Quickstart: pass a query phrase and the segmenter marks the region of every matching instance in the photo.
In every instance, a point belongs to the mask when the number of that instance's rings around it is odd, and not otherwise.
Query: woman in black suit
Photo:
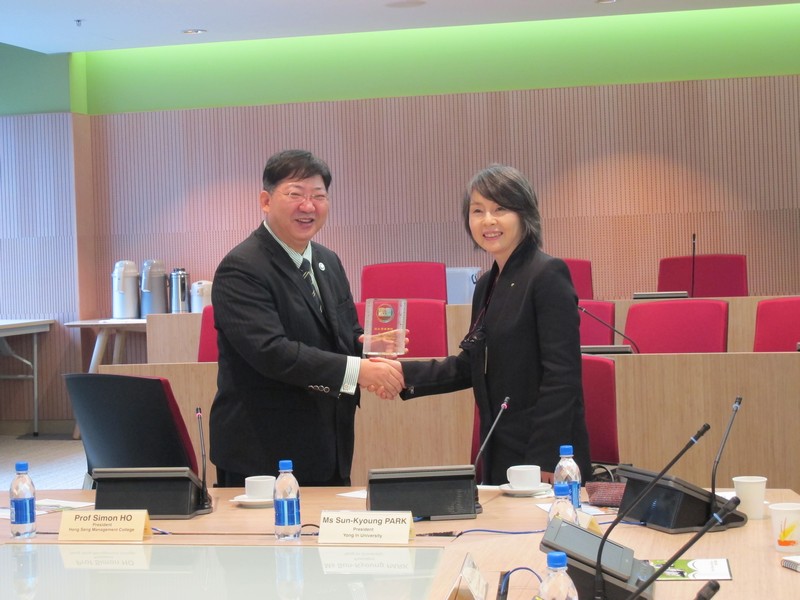
[[[577,299],[566,263],[542,252],[541,220],[536,196],[530,184],[520,172],[509,166],[493,165],[476,175],[469,185],[463,201],[464,223],[476,246],[492,255],[495,264],[477,282],[472,305],[472,327],[461,344],[462,353],[439,361],[404,362],[403,366],[406,388],[401,395],[405,399],[473,387],[481,425],[481,442],[485,439],[505,397],[509,399],[507,413],[501,417],[484,453],[484,482],[492,484],[505,484],[507,467],[517,464],[534,464],[551,473],[559,461],[559,445],[572,444],[584,482],[590,475],[589,448],[582,395],[579,326]]]

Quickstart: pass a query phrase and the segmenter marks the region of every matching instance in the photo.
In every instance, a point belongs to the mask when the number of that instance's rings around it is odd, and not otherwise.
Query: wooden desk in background
[[[705,421],[713,428],[674,467],[670,472],[702,487],[709,487],[712,465],[731,416],[733,401],[741,395],[743,400],[717,471],[717,486],[730,486],[732,475],[763,475],[768,477],[768,486],[800,489],[800,471],[792,458],[800,455],[800,436],[798,430],[800,411],[800,352],[783,353],[741,353],[646,355],[619,355],[614,357],[616,368],[617,418],[621,461],[659,472]]]
[[[482,490],[479,497],[485,510],[473,520],[418,522],[413,526],[417,537],[406,546],[392,548],[442,548],[441,556],[424,597],[433,600],[445,598],[457,576],[468,552],[489,584],[491,599],[502,572],[524,565],[544,575],[546,555],[538,549],[548,515],[535,504],[552,501],[507,497],[494,490]],[[749,522],[743,527],[707,534],[686,555],[697,558],[728,558],[734,580],[720,582],[722,598],[733,600],[757,598],[788,599],[796,596],[797,574],[780,566],[781,554],[773,550],[770,519]],[[152,526],[172,534],[154,536],[141,543],[97,547],[103,549],[160,546],[287,546],[276,542],[273,534],[274,512],[272,508],[256,509],[239,507],[229,500],[242,492],[242,488],[210,489],[215,511],[189,520],[153,520]],[[636,559],[667,558],[691,538],[692,534],[672,535],[641,527],[623,525],[614,530],[611,540],[634,549]],[[303,488],[302,493],[302,522],[319,524],[321,510],[365,510],[365,500],[337,495],[348,488]],[[0,537],[0,545],[44,545],[56,543],[61,513],[50,513],[37,518],[39,535],[29,542]],[[655,597],[659,600],[683,600],[694,597],[704,581],[657,582]],[[532,573],[521,571],[511,576],[509,600],[528,600],[538,591],[538,582]],[[93,501],[93,491],[39,491],[39,498]],[[482,532],[465,533],[459,537],[424,537],[419,534],[450,531],[467,531],[476,529],[532,533],[512,535]],[[771,502],[800,501],[798,494],[792,491],[769,489],[766,497]],[[371,546],[348,547],[354,560],[368,559]],[[315,536],[304,536],[299,545],[323,550],[335,547],[319,545]],[[129,570],[104,568],[103,577],[130,578]],[[0,581],[11,582],[9,575],[14,566],[9,562],[0,564]],[[264,597],[273,597],[274,581],[261,581]],[[390,596],[385,587],[365,597],[383,600]],[[226,568],[215,562],[208,562],[203,568],[217,570]],[[0,504],[7,503],[7,492],[1,492]],[[39,577],[47,577],[47,571],[39,568]],[[322,573],[323,577],[336,578],[336,574]],[[103,552],[103,566],[110,557]],[[263,565],[270,573],[271,565]]]
[[[196,360],[199,341],[201,314],[190,313],[175,315],[148,315],[148,362],[192,362]],[[721,298],[729,303],[728,352],[751,352],[753,347],[755,324],[755,317],[758,301],[776,296],[750,296],[742,297]],[[471,309],[471,305],[451,304],[447,306],[447,328],[449,353],[453,354],[459,352],[458,345],[469,330]],[[650,302],[658,300],[631,300],[624,299],[611,301],[615,304],[615,327],[623,332],[628,310],[632,304],[640,302]],[[617,336],[616,343],[626,343]]]
[[[49,331],[55,320],[12,320],[0,319],[0,356],[8,356],[25,364],[31,368],[31,375],[23,374],[18,375],[0,374],[0,379],[23,380],[31,379],[33,384],[33,435],[38,437],[38,409],[39,401],[38,384],[39,380],[38,363],[38,334]],[[33,343],[32,356],[30,361],[16,354],[4,338],[31,334]]]
[[[713,428],[673,469],[676,474],[698,485],[710,485],[711,466],[737,394],[745,398],[718,470],[718,485],[727,485],[734,474],[767,474],[770,486],[800,489],[800,472],[789,462],[774,457],[798,455],[800,439],[795,430],[800,396],[800,353],[726,353],[722,354],[652,355],[617,355],[617,415],[621,460],[658,471],[705,421]],[[357,422],[356,455],[353,482],[363,483],[368,463],[361,461],[366,452],[376,452],[382,457],[371,466],[397,466],[468,463],[473,415],[471,391],[464,391],[440,402],[436,399],[418,399],[408,403],[381,403],[374,395],[365,395]],[[191,365],[152,369],[139,366],[124,366],[125,372],[159,375],[185,382],[176,391],[179,403],[186,403],[184,416],[191,416],[196,401],[210,403],[217,387],[208,366],[201,376]],[[182,315],[152,315],[148,321],[148,341],[168,349],[170,338],[185,338],[185,326],[195,327],[199,336],[199,315],[186,315],[182,321],[171,318]],[[469,327],[470,311],[469,305],[447,305],[449,349],[453,353]],[[736,313],[754,315],[757,297],[732,299],[732,324]],[[412,460],[407,450],[418,445],[425,462],[399,464],[393,460]],[[393,418],[403,422],[403,428],[393,428]],[[422,426],[417,435],[414,424]]]

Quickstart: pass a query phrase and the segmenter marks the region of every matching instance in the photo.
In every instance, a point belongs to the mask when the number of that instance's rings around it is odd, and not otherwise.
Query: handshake
[[[404,378],[401,364],[398,360],[380,357],[362,358],[358,382],[361,387],[376,393],[383,399],[394,399],[405,387]]]
[[[408,330],[394,330],[379,334],[370,335],[368,341],[361,336],[360,341],[365,344],[365,353],[367,357],[361,361],[358,383],[361,387],[376,393],[383,399],[394,399],[405,387],[404,378],[401,364],[397,359],[398,354],[403,354],[407,352],[408,340],[405,336]]]

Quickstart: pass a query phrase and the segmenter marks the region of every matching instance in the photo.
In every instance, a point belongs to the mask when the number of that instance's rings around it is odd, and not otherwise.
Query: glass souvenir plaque
[[[389,357],[402,356],[405,352],[406,324],[406,317],[407,303],[405,299],[367,299],[365,307],[364,341],[363,350],[364,356]]]

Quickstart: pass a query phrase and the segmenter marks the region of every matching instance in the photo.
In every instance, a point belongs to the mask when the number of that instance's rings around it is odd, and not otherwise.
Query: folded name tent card
[[[82,511],[63,511],[58,537],[58,541],[140,541],[152,535],[148,511],[136,509],[134,510],[104,510]]]
[[[407,544],[413,535],[412,528],[413,518],[411,512],[367,511],[322,511],[318,544]]]

